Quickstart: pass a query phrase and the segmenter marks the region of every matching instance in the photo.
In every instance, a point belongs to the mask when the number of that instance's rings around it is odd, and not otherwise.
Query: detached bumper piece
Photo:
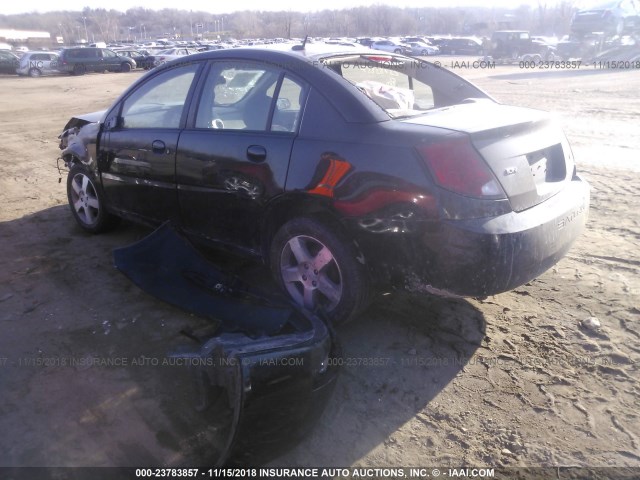
[[[278,298],[272,294],[267,294],[236,277],[223,272],[201,255],[189,241],[178,233],[170,224],[166,223],[145,238],[130,246],[114,250],[114,262],[116,267],[140,288],[155,297],[188,312],[220,323],[220,330],[227,332],[243,332],[252,337],[277,334],[288,322],[295,321],[292,308],[283,297]]]
[[[165,224],[143,240],[131,246],[114,251],[115,265],[143,290],[165,301],[188,311],[219,322],[215,336],[200,340],[200,345],[172,352],[170,356],[190,365],[198,395],[197,410],[206,410],[224,404],[220,411],[227,424],[223,429],[225,437],[212,451],[220,452],[215,462],[219,465],[260,465],[293,446],[309,431],[322,412],[334,387],[338,371],[334,359],[338,349],[330,326],[318,316],[290,305],[283,297],[267,296],[239,279],[223,273],[199,254],[191,244],[171,227]]]

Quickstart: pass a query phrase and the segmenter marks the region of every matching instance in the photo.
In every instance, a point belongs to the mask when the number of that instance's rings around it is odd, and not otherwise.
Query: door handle
[[[264,146],[258,145],[252,145],[247,148],[247,157],[250,161],[257,162],[261,162],[265,160],[267,156],[267,152]]]
[[[160,140],[154,140],[152,143],[152,149],[153,153],[160,154],[165,153],[166,146],[164,142]]]

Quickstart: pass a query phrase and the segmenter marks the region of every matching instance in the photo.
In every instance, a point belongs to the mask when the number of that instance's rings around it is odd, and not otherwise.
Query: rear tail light
[[[446,189],[462,195],[480,198],[493,199],[505,199],[506,195],[488,166],[473,146],[467,136],[463,136],[431,144],[418,145],[417,149],[433,176],[437,184]]]

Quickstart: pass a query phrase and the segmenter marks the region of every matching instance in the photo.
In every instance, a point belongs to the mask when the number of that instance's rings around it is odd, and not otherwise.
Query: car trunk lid
[[[506,194],[514,211],[522,211],[538,204],[551,197],[563,187],[564,182],[570,180],[573,170],[573,158],[570,148],[562,131],[545,112],[525,108],[500,105],[490,100],[479,100],[431,111],[426,114],[401,120],[407,123],[432,126],[464,133],[470,136],[471,142],[490,168]]]

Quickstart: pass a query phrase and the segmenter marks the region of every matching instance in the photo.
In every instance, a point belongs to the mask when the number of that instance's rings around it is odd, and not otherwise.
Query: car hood
[[[101,110],[93,112],[74,116],[68,121],[63,130],[63,132],[72,128],[78,127],[78,128],[90,123],[94,123],[99,122],[102,118],[106,110]]]

